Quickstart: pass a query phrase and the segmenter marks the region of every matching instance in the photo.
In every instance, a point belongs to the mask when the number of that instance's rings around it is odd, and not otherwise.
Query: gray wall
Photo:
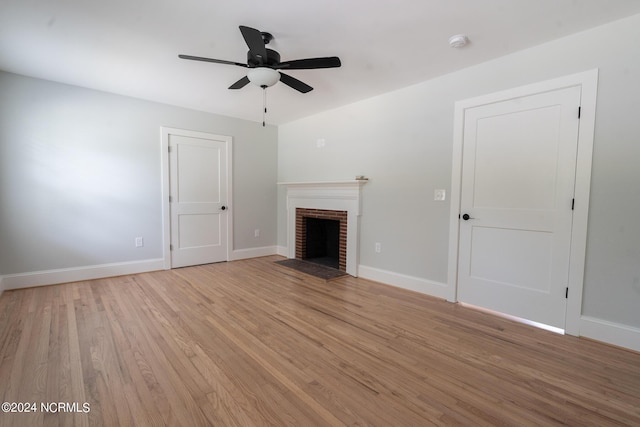
[[[640,15],[633,17],[469,68],[401,90],[283,125],[279,130],[278,163],[278,181],[307,181],[351,179],[357,174],[367,175],[371,180],[363,187],[363,213],[361,219],[361,264],[367,266],[437,282],[447,282],[448,221],[449,203],[433,202],[433,189],[443,188],[450,192],[452,152],[454,103],[459,100],[592,69],[599,68],[599,83],[583,308],[583,315],[640,328],[640,222],[636,218],[640,211],[640,123],[637,106],[640,93],[640,57],[637,53],[640,36]],[[283,192],[279,189],[278,244],[286,247],[286,213]],[[326,148],[318,149],[316,143],[317,138],[326,139]],[[381,242],[382,253],[374,253],[374,242]]]
[[[1,72],[0,73],[0,274],[13,274],[162,258],[162,229],[160,127],[165,126],[233,136],[233,192],[234,250],[276,245],[276,212],[277,128],[247,121],[214,115]],[[135,236],[144,236],[144,248],[134,248]],[[253,231],[256,227],[261,230],[260,238],[254,238]]]

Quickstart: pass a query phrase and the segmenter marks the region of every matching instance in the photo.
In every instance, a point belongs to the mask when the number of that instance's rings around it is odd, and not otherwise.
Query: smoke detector
[[[449,43],[450,47],[455,48],[460,48],[465,46],[468,42],[469,41],[467,36],[463,34],[460,34],[452,36],[449,39]]]

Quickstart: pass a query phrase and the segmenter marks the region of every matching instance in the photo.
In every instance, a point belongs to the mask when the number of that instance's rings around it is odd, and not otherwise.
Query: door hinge
[[[172,150],[171,146],[168,146],[168,152],[170,153]]]
[[[566,299],[568,299],[568,293],[569,289],[570,288],[566,287],[565,296]]]
[[[575,198],[573,198],[572,201],[571,210],[573,211],[575,207]]]
[[[582,118],[581,117],[581,106],[579,106],[578,111],[578,119]]]
[[[172,203],[172,196],[169,196],[169,203]]]
[[[173,249],[173,245],[171,243],[170,245],[170,251],[174,250]]]

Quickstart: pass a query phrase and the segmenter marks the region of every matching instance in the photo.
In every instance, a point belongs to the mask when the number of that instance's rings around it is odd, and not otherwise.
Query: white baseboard
[[[285,246],[276,246],[277,250],[276,254],[279,255],[286,257],[288,257],[288,248]]]
[[[277,246],[267,246],[265,247],[253,248],[234,250],[232,252],[230,261],[246,259],[259,257],[273,255],[277,253]]]
[[[7,275],[3,276],[2,284],[5,290],[26,288],[32,287],[87,280],[131,274],[160,270],[164,269],[164,259],[152,259],[147,260],[107,264],[41,271]]]
[[[626,348],[640,352],[640,328],[638,328],[587,316],[582,316],[580,320],[580,335],[592,339],[600,341],[617,346]]]
[[[16,289],[95,279],[160,270],[164,270],[164,259],[151,259],[147,260],[78,267],[6,275],[0,277],[0,295],[3,290]],[[277,246],[264,247],[236,250],[231,253],[231,260],[237,260],[277,254]]]
[[[358,272],[359,277],[410,290],[430,295],[436,297],[447,299],[447,297],[450,293],[447,284],[416,277],[393,272],[362,265],[359,265]]]

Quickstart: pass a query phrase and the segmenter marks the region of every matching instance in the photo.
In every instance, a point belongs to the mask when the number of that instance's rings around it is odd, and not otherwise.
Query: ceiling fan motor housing
[[[247,53],[247,63],[249,67],[266,66],[272,67],[278,65],[280,62],[280,54],[274,50],[270,49],[266,49],[267,55],[267,59],[265,64],[260,64],[260,62],[249,50]]]

